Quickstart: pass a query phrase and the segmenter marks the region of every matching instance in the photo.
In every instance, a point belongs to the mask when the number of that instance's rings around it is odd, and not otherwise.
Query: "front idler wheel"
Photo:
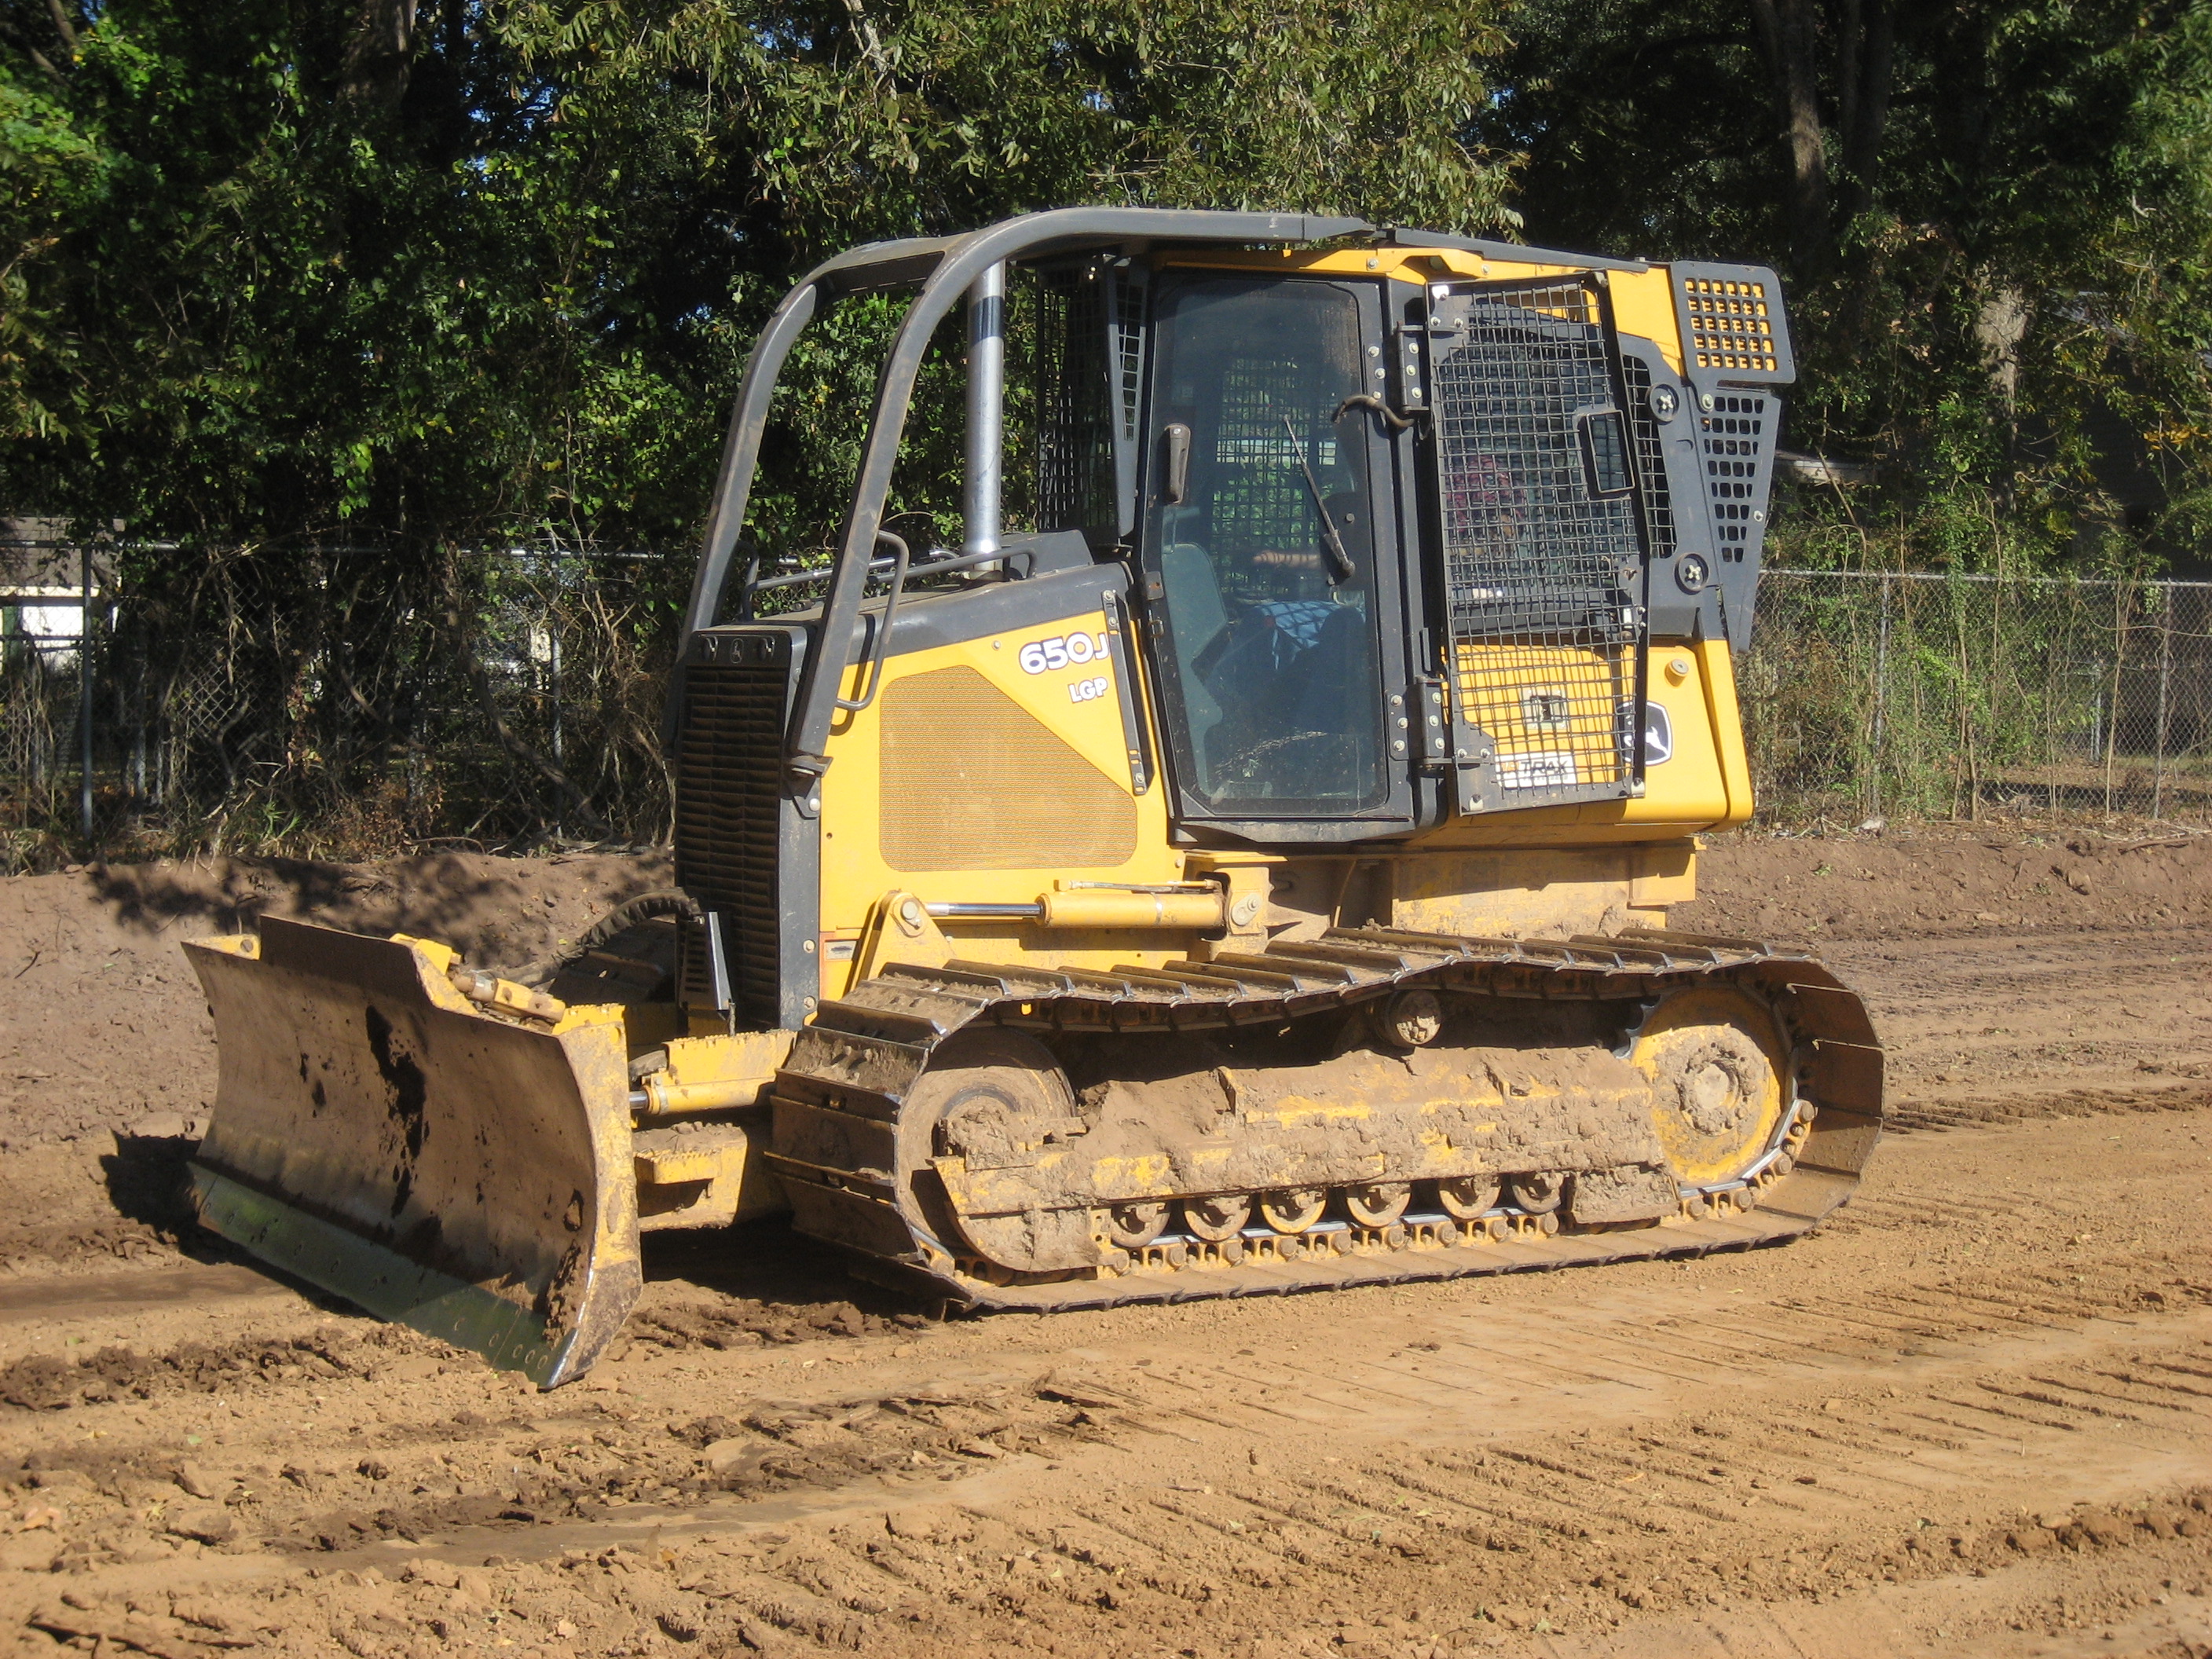
[[[963,1238],[979,1257],[1015,1274],[1062,1273],[1096,1266],[1099,1251],[1088,1209],[1074,1204],[1024,1212],[973,1213],[963,1207],[957,1182],[938,1166],[939,1158],[957,1158],[983,1172],[1014,1166],[1082,1127],[1073,1091],[1054,1055],[1027,1034],[994,1027],[960,1031],[937,1048],[922,1075],[909,1087],[896,1127],[902,1199],[909,1224],[953,1248]]]

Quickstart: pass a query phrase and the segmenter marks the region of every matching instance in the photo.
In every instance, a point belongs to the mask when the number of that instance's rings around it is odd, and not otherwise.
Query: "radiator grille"
[[[1472,288],[1441,299],[1433,317],[1450,331],[1432,355],[1436,445],[1456,693],[1463,719],[1492,738],[1500,804],[1513,806],[1627,794],[1641,770],[1622,732],[1639,731],[1638,609],[1644,550],[1624,464],[1600,465],[1602,452],[1618,450],[1620,430],[1613,370],[1599,295],[1580,283]]]
[[[1134,799],[1049,728],[975,670],[956,666],[912,676],[889,686],[882,700],[880,846],[884,862],[898,872],[1121,866],[1135,854],[1138,825]]]
[[[781,912],[778,861],[782,803],[780,779],[791,653],[776,636],[753,635],[743,640],[774,659],[730,664],[693,664],[687,672],[684,725],[678,751],[674,846],[676,878],[703,907],[721,915],[726,954],[740,1017],[749,1023],[771,1026],[780,1023]],[[681,995],[690,1004],[707,1003],[706,971],[694,930],[687,929],[680,977]]]

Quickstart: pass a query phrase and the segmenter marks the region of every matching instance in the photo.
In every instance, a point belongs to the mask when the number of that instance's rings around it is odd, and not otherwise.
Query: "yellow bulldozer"
[[[867,1275],[950,1304],[1039,1310],[1475,1274],[1745,1247],[1802,1233],[1850,1195],[1880,1131],[1882,1054],[1861,1001],[1803,953],[1666,927],[1693,891],[1698,839],[1753,810],[1732,665],[1747,641],[1791,345],[1777,277],[1754,266],[1632,262],[1290,214],[1074,209],[1026,215],[964,235],[860,246],[807,274],[767,323],[744,371],[670,693],[676,888],[624,904],[535,974],[465,961],[444,944],[283,922],[190,945],[218,1029],[220,1096],[193,1171],[203,1223],[288,1272],[555,1386],[585,1371],[620,1327],[642,1285],[641,1233],[783,1214]],[[908,295],[884,359],[840,537],[827,563],[782,569],[745,536],[749,499],[779,377],[801,332],[842,301]],[[917,382],[942,329],[965,364],[961,544],[935,547],[892,497]],[[1025,529],[1003,511],[1007,454],[1023,455]]]

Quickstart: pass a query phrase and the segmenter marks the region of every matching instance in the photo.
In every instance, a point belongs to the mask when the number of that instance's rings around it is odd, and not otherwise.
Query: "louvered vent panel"
[[[1780,368],[1765,283],[1750,278],[1689,277],[1681,285],[1683,307],[1690,326],[1689,346],[1698,368],[1768,375]]]
[[[1740,562],[1760,549],[1775,441],[1773,400],[1762,395],[1738,392],[1715,396],[1712,412],[1701,417],[1702,458],[1711,502],[1717,549],[1724,562]]]
[[[1795,380],[1795,366],[1778,277],[1768,268],[1680,260],[1670,264],[1685,368],[1701,390],[1719,383],[1788,384]]]

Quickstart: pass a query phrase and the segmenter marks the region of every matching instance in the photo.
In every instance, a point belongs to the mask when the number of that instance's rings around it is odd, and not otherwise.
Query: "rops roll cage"
[[[878,547],[893,546],[893,580],[987,562],[999,556],[1000,458],[1003,401],[1003,276],[1008,262],[1113,247],[1127,252],[1158,243],[1233,245],[1309,243],[1370,231],[1364,220],[1295,215],[1078,207],[1024,216],[962,236],[865,244],[815,267],[781,302],[750,355],[728,430],[702,558],[686,615],[679,663],[686,659],[691,635],[714,624],[741,535],[775,386],[799,335],[839,300],[868,294],[916,290],[880,374],[866,445],[823,599],[817,647],[805,653],[786,734],[786,787],[810,817],[818,804],[816,781],[830,764],[824,752],[860,626],[862,603]],[[956,556],[916,564],[882,527],[884,507],[916,378],[934,331],[963,297],[969,301],[970,347],[963,548]],[[680,672],[670,715],[675,725],[683,693]]]
[[[1135,254],[1159,244],[1230,246],[1304,244],[1357,236],[1474,251],[1495,258],[1540,257],[1556,262],[1641,269],[1476,239],[1380,229],[1359,219],[1301,215],[1144,209],[1071,208],[1021,216],[960,236],[864,244],[820,264],[794,286],[775,311],[749,356],[727,434],[703,550],[685,618],[678,665],[687,660],[691,635],[714,624],[739,542],[775,385],[799,333],[842,298],[916,290],[882,368],[863,455],[823,599],[817,646],[805,653],[785,738],[785,787],[809,817],[818,808],[816,782],[829,766],[824,748],[842,701],[838,691],[860,630],[861,606],[872,569],[890,569],[895,591],[910,578],[986,563],[999,557],[1004,373],[1003,292],[1007,264],[1109,248]],[[917,376],[933,332],[964,295],[969,315],[963,547],[957,556],[916,563],[882,526],[884,506]],[[818,573],[763,581],[748,573],[750,591],[825,578]],[[672,733],[680,722],[684,671],[679,665],[668,714]],[[881,627],[876,649],[879,656],[890,631]],[[888,562],[874,558],[884,546],[895,550]]]

